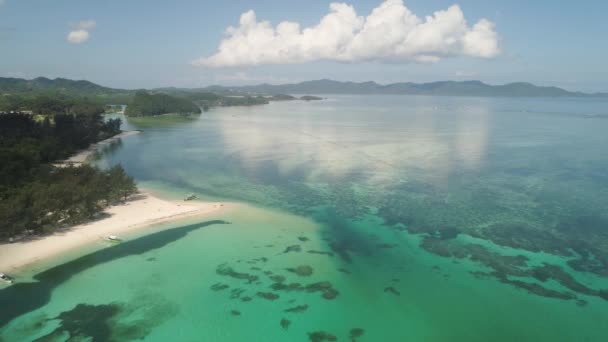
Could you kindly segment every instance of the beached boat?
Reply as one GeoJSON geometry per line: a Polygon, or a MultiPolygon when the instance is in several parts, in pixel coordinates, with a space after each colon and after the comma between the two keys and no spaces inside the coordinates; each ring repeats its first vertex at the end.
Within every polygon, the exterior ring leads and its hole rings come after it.
{"type": "Polygon", "coordinates": [[[0,279],[1,281],[6,283],[11,284],[13,283],[13,279],[9,276],[3,273],[0,273],[0,279]]]}
{"type": "Polygon", "coordinates": [[[191,193],[192,194],[188,194],[184,199],[184,201],[188,201],[196,199],[198,197],[195,194],[191,193]]]}
{"type": "Polygon", "coordinates": [[[118,237],[119,236],[113,235],[108,235],[104,237],[104,240],[114,242],[120,242],[123,240],[118,237]]]}

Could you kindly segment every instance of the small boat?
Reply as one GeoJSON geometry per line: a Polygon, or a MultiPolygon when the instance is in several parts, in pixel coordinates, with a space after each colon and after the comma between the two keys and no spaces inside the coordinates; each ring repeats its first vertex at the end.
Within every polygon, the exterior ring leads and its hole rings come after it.
{"type": "Polygon", "coordinates": [[[113,235],[108,235],[104,237],[104,240],[112,242],[120,242],[123,240],[118,237],[119,236],[113,235]]]}
{"type": "Polygon", "coordinates": [[[3,273],[0,273],[0,280],[6,283],[11,284],[13,283],[13,279],[9,276],[3,273]]]}
{"type": "Polygon", "coordinates": [[[191,193],[192,194],[188,194],[184,199],[184,201],[188,201],[192,200],[197,199],[197,196],[195,194],[191,193]]]}

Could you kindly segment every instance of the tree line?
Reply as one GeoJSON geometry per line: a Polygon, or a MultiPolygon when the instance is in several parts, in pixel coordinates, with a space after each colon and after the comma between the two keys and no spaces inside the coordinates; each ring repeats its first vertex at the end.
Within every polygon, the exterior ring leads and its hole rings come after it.
{"type": "Polygon", "coordinates": [[[152,94],[145,91],[138,91],[128,105],[125,111],[125,114],[131,116],[151,116],[171,113],[184,114],[197,114],[201,113],[200,107],[195,104],[190,100],[176,97],[162,93],[152,94]]]}
{"type": "Polygon", "coordinates": [[[52,166],[53,162],[63,159],[93,143],[120,133],[121,119],[103,120],[103,107],[84,99],[64,98],[8,96],[0,94],[0,239],[6,239],[27,232],[39,233],[51,231],[66,224],[77,224],[93,218],[106,206],[121,201],[136,191],[134,180],[119,166],[106,170],[100,170],[91,166],[69,167],[52,166]],[[24,113],[20,110],[27,110],[35,113],[24,113]]]}

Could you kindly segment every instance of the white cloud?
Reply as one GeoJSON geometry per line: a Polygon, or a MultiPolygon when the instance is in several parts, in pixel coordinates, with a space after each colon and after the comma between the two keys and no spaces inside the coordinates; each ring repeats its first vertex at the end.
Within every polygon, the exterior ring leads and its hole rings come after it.
{"type": "Polygon", "coordinates": [[[279,23],[275,28],[269,21],[258,21],[255,12],[251,10],[242,14],[238,27],[228,27],[225,38],[220,44],[216,54],[193,61],[193,65],[211,67],[225,67],[250,65],[302,63],[319,60],[330,60],[344,62],[369,61],[435,63],[443,58],[462,56],[485,58],[492,58],[499,54],[498,39],[493,23],[483,18],[471,27],[467,23],[460,7],[456,4],[422,19],[411,12],[404,4],[402,0],[386,0],[365,17],[358,15],[353,7],[344,3],[332,3],[328,14],[323,17],[317,25],[302,29],[299,23],[286,21],[279,23]]]}
{"type": "Polygon", "coordinates": [[[89,40],[90,36],[89,32],[85,30],[77,30],[69,32],[69,33],[67,37],[68,42],[69,42],[73,44],[80,44],[85,42],[89,40]]]}
{"type": "Polygon", "coordinates": [[[93,20],[86,20],[78,22],[69,24],[74,30],[70,31],[67,36],[67,41],[72,44],[79,44],[84,43],[89,40],[90,36],[90,31],[96,27],[96,22],[93,20]]]}

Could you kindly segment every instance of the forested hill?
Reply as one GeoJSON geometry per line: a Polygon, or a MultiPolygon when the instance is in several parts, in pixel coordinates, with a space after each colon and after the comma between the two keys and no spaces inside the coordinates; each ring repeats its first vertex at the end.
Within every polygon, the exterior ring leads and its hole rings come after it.
{"type": "Polygon", "coordinates": [[[131,116],[151,116],[171,113],[184,114],[197,114],[201,113],[201,109],[190,100],[176,97],[161,93],[157,94],[151,94],[145,91],[138,91],[128,105],[125,114],[131,116]]]}
{"type": "Polygon", "coordinates": [[[521,82],[502,85],[491,85],[478,81],[445,81],[426,83],[395,83],[384,85],[373,82],[343,82],[326,79],[291,84],[275,85],[265,84],[235,87],[214,86],[198,89],[200,91],[211,91],[220,93],[227,92],[241,92],[257,94],[277,94],[281,93],[292,94],[380,94],[413,95],[456,96],[512,97],[608,97],[608,93],[592,93],[573,92],[555,87],[536,86],[530,83],[521,82]]]}
{"type": "MultiPolygon", "coordinates": [[[[377,94],[455,96],[519,97],[608,97],[608,93],[588,93],[568,91],[557,87],[538,86],[530,83],[520,82],[501,85],[491,85],[478,81],[444,81],[425,83],[402,82],[383,85],[375,82],[344,82],[326,79],[298,83],[277,85],[265,84],[242,86],[212,86],[194,89],[186,88],[160,88],[148,90],[152,94],[166,94],[195,101],[204,99],[204,103],[214,106],[263,104],[265,100],[257,99],[258,95],[296,94],[377,94]],[[245,97],[250,96],[247,100],[235,98],[234,95],[245,97]]],[[[0,94],[35,95],[45,94],[50,95],[58,94],[79,97],[87,97],[94,101],[104,104],[128,104],[138,91],[136,90],[117,89],[101,86],[91,82],[82,80],[77,81],[61,78],[51,79],[40,77],[35,79],[29,80],[15,78],[0,78],[0,94]]],[[[283,99],[275,99],[269,98],[270,101],[283,99]]]]}
{"type": "Polygon", "coordinates": [[[126,103],[129,98],[134,95],[135,91],[131,90],[117,89],[101,86],[86,80],[71,80],[63,78],[49,79],[44,77],[40,77],[30,80],[15,78],[0,78],[0,94],[9,94],[29,96],[42,95],[50,95],[48,96],[61,95],[75,97],[86,97],[98,102],[109,103],[126,103]]]}

